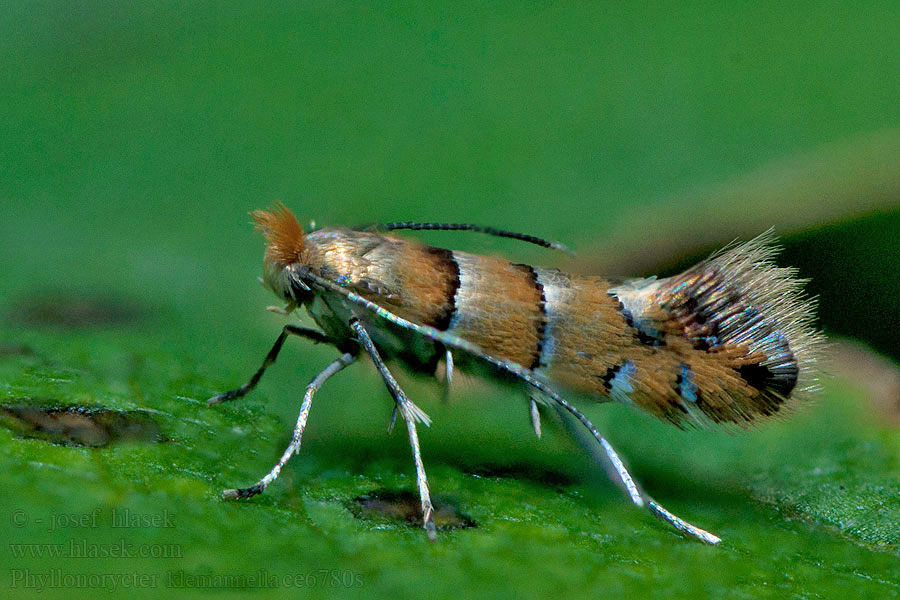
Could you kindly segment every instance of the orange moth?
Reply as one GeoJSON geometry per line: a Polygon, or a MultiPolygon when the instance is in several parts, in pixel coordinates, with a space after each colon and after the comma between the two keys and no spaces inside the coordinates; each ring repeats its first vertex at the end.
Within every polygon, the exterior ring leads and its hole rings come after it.
{"type": "Polygon", "coordinates": [[[224,491],[226,498],[245,498],[263,492],[299,448],[313,396],[326,380],[365,354],[374,362],[395,401],[394,415],[405,421],[414,458],[425,529],[430,539],[435,537],[433,510],[416,425],[430,423],[428,416],[407,397],[384,362],[389,358],[420,370],[444,366],[448,383],[455,368],[498,376],[525,390],[535,431],[540,432],[540,406],[551,407],[578,420],[596,439],[632,502],[689,535],[714,545],[720,538],[673,515],[639,487],[612,446],[567,397],[627,403],[681,427],[719,424],[745,426],[780,412],[790,399],[814,391],[822,337],[812,326],[814,303],[803,295],[795,269],[776,267],[771,260],[775,251],[770,233],[724,250],[674,277],[621,280],[568,274],[561,271],[429,246],[387,234],[398,229],[471,230],[556,248],[563,247],[532,236],[472,225],[424,223],[391,223],[375,229],[326,228],[306,233],[289,210],[280,204],[272,210],[251,213],[267,241],[263,283],[286,303],[285,312],[306,308],[318,329],[286,325],[258,371],[241,387],[210,398],[209,405],[234,399],[251,392],[290,334],[334,345],[342,354],[309,382],[290,444],[272,470],[252,487],[224,491]]]}

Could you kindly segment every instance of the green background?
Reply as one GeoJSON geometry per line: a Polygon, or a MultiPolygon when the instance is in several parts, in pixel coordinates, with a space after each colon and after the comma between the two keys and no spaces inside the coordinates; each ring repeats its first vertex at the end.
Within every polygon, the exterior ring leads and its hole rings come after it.
{"type": "MultiPolygon", "coordinates": [[[[274,299],[257,284],[263,246],[246,213],[279,200],[320,226],[399,220],[479,222],[559,240],[579,250],[576,260],[512,242],[446,233],[418,236],[433,243],[579,271],[618,275],[669,272],[739,235],[747,239],[774,225],[786,247],[781,263],[797,265],[820,300],[823,327],[832,335],[857,338],[896,360],[900,241],[900,11],[895,3],[662,3],[623,8],[603,4],[380,5],[204,2],[3,2],[0,20],[0,403],[140,410],[160,428],[149,440],[87,448],[30,439],[8,414],[1,419],[0,588],[25,596],[38,590],[12,587],[15,573],[159,574],[158,587],[135,591],[148,598],[165,590],[166,574],[313,576],[304,589],[256,589],[256,595],[500,597],[727,594],[731,597],[891,597],[900,595],[897,387],[878,397],[865,369],[876,363],[884,381],[897,376],[892,360],[840,352],[820,398],[787,419],[745,433],[683,432],[615,405],[585,407],[627,459],[646,489],[675,513],[725,538],[717,549],[687,540],[632,506],[557,423],[547,422],[541,441],[530,432],[524,402],[487,383],[463,379],[446,405],[430,381],[400,375],[409,394],[435,421],[420,437],[437,501],[474,521],[476,527],[444,530],[435,544],[404,520],[364,513],[353,498],[376,491],[414,491],[413,470],[402,429],[386,436],[391,403],[371,366],[356,366],[330,382],[314,403],[303,450],[266,494],[244,503],[220,501],[220,489],[251,484],[272,465],[288,441],[304,384],[336,353],[293,339],[254,395],[231,405],[207,409],[205,398],[247,380],[285,320],[262,309],[274,299]],[[179,558],[82,559],[23,556],[11,544],[169,544],[179,558]],[[173,527],[112,528],[112,508],[172,517],[173,527]],[[47,529],[53,515],[86,516],[101,508],[97,526],[47,529]],[[349,590],[329,577],[352,575],[349,590]]],[[[179,593],[207,597],[210,591],[186,586],[179,593]]],[[[52,588],[40,597],[71,597],[74,593],[52,588]]]]}

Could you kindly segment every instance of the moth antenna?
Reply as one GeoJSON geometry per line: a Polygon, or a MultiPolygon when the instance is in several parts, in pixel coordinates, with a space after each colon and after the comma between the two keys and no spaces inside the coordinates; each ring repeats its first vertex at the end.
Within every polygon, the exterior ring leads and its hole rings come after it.
{"type": "Polygon", "coordinates": [[[390,222],[392,223],[360,225],[354,229],[361,231],[393,231],[397,230],[466,231],[486,234],[493,236],[519,240],[550,249],[557,250],[575,257],[575,252],[562,243],[548,240],[533,235],[510,231],[497,228],[466,223],[398,222],[390,222]]]}

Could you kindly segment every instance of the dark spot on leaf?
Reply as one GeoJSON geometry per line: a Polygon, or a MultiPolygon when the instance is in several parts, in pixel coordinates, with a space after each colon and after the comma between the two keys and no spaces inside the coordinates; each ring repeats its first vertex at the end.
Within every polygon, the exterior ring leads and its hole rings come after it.
{"type": "Polygon", "coordinates": [[[16,404],[0,404],[0,423],[20,437],[38,439],[60,445],[101,447],[118,441],[139,441],[160,442],[166,440],[160,428],[149,414],[141,411],[117,411],[92,407],[80,407],[36,406],[34,398],[15,399],[16,404]]]}
{"type": "MultiPolygon", "coordinates": [[[[376,490],[366,495],[354,498],[350,509],[357,518],[367,518],[372,519],[385,518],[396,521],[403,521],[418,526],[422,524],[421,504],[418,495],[405,491],[376,490]]],[[[478,526],[474,520],[460,512],[458,508],[452,501],[444,499],[439,502],[434,498],[434,519],[436,527],[440,530],[473,528],[478,526]]]]}
{"type": "Polygon", "coordinates": [[[0,343],[0,357],[25,356],[35,356],[36,352],[30,347],[24,344],[8,343],[0,343]]]}
{"type": "Polygon", "coordinates": [[[137,322],[147,311],[131,301],[106,295],[81,295],[72,292],[50,291],[24,298],[15,303],[8,313],[8,319],[15,323],[31,326],[44,326],[74,329],[131,324],[137,322]]]}
{"type": "Polygon", "coordinates": [[[565,487],[573,485],[576,480],[561,472],[546,469],[535,465],[517,464],[500,466],[482,465],[469,472],[474,476],[489,478],[507,478],[531,480],[552,487],[565,487]]]}

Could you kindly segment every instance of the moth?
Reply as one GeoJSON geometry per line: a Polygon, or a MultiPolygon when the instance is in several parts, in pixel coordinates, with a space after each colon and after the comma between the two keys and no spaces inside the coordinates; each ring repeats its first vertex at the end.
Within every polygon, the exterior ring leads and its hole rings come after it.
{"type": "Polygon", "coordinates": [[[299,451],[313,396],[328,379],[366,354],[374,363],[394,400],[391,425],[399,414],[406,426],[413,455],[425,531],[430,539],[437,537],[430,494],[416,424],[430,425],[430,417],[408,398],[385,363],[393,360],[418,371],[436,371],[442,364],[448,385],[456,368],[495,378],[524,391],[533,425],[539,436],[541,406],[569,414],[587,429],[600,446],[631,501],[684,533],[714,545],[720,538],[672,514],[640,488],[613,447],[569,398],[626,403],[680,427],[716,425],[749,426],[782,411],[792,398],[805,396],[817,389],[817,363],[824,338],[813,326],[814,302],[805,296],[795,269],[776,267],[772,259],[777,250],[770,231],[744,244],[733,244],[682,273],[668,278],[615,279],[567,274],[559,270],[514,263],[505,259],[437,248],[389,234],[397,229],[467,230],[516,239],[551,248],[563,247],[534,236],[467,224],[393,223],[374,228],[325,228],[305,233],[293,213],[281,205],[250,213],[267,241],[262,282],[286,303],[286,314],[305,307],[318,329],[286,324],[260,367],[245,385],[210,398],[210,405],[239,398],[251,391],[275,360],[288,335],[334,345],[341,354],[308,384],[290,443],[273,469],[251,487],[224,490],[225,498],[247,498],[260,493],[275,480],[290,457],[299,451]]]}

